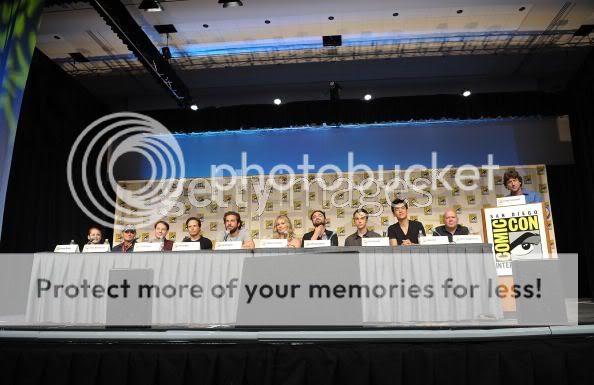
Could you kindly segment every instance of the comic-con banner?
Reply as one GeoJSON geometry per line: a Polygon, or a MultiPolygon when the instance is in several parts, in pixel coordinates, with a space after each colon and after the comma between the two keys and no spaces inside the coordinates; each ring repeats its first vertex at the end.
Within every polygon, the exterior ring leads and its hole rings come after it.
{"type": "MultiPolygon", "coordinates": [[[[327,227],[338,234],[339,245],[343,245],[346,237],[356,231],[352,212],[362,205],[370,212],[369,229],[383,235],[395,220],[388,201],[396,197],[394,193],[385,194],[385,185],[380,185],[359,191],[340,186],[338,191],[330,191],[337,175],[329,173],[323,176],[327,179],[326,188],[314,183],[308,191],[305,183],[296,176],[296,182],[287,191],[271,191],[268,196],[256,190],[252,181],[246,187],[239,185],[237,189],[220,192],[220,196],[214,199],[208,194],[192,195],[192,187],[203,188],[211,178],[180,179],[175,182],[183,185],[182,193],[177,197],[178,209],[162,213],[162,219],[169,223],[170,227],[167,239],[180,240],[189,234],[184,222],[190,217],[199,217],[202,222],[202,235],[214,240],[223,229],[223,213],[232,210],[239,212],[245,228],[254,239],[257,246],[260,239],[273,238],[274,219],[280,214],[287,215],[297,236],[313,230],[310,218],[311,212],[316,209],[325,210],[328,223],[327,227]]],[[[444,223],[444,211],[449,208],[455,209],[460,225],[467,226],[471,234],[485,235],[482,220],[482,209],[497,207],[497,198],[510,194],[503,184],[503,174],[509,170],[516,170],[523,178],[523,188],[540,194],[545,205],[547,218],[546,226],[550,234],[550,247],[555,250],[554,235],[545,165],[526,166],[502,166],[491,175],[481,169],[474,189],[463,189],[453,183],[456,169],[452,169],[440,180],[435,181],[435,188],[412,190],[398,196],[409,200],[409,218],[422,222],[427,233],[444,223]],[[451,184],[450,190],[444,182],[451,184]]],[[[138,227],[138,238],[143,241],[149,241],[154,231],[152,222],[138,227]]],[[[118,181],[120,187],[139,189],[151,182],[144,180],[118,181]]],[[[412,172],[411,179],[433,183],[431,170],[412,172]]],[[[386,181],[398,175],[403,176],[405,171],[375,171],[375,177],[383,176],[386,181]]],[[[124,214],[115,210],[115,228],[119,229],[129,222],[124,214]]],[[[353,179],[358,182],[366,177],[361,173],[355,173],[353,179]]],[[[120,243],[121,234],[116,230],[113,242],[120,243]]],[[[281,184],[287,177],[283,175],[276,175],[281,184]]],[[[124,197],[120,189],[117,195],[119,200],[124,197]]]]}
{"type": "Polygon", "coordinates": [[[512,261],[523,259],[542,259],[550,257],[547,226],[545,219],[546,209],[542,203],[535,203],[515,206],[491,208],[484,209],[484,220],[487,242],[492,244],[498,276],[512,275],[512,261]]]}

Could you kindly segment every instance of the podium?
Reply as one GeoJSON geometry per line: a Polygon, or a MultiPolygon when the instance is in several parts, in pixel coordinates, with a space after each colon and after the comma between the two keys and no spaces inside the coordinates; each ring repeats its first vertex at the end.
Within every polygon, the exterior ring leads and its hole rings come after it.
{"type": "MultiPolygon", "coordinates": [[[[513,285],[512,261],[540,260],[551,258],[552,254],[550,244],[550,240],[545,217],[546,209],[543,202],[542,203],[524,204],[482,209],[482,213],[484,237],[488,243],[492,245],[494,259],[499,283],[509,287],[513,285]]],[[[503,299],[502,304],[505,311],[516,311],[516,301],[510,297],[503,299]]]]}

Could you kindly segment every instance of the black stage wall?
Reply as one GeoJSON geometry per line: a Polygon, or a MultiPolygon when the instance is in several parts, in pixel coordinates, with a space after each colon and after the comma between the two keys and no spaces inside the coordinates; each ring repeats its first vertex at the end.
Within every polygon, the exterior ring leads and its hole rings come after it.
{"type": "MultiPolygon", "coordinates": [[[[590,296],[594,286],[594,258],[590,241],[592,237],[591,220],[594,216],[594,160],[590,150],[593,146],[593,128],[594,60],[591,54],[589,60],[564,93],[555,94],[535,92],[515,93],[476,94],[469,98],[451,95],[417,96],[379,99],[366,102],[355,100],[296,102],[279,106],[259,105],[204,109],[197,112],[186,110],[153,111],[145,113],[156,118],[173,131],[180,132],[216,131],[229,129],[297,126],[337,122],[349,123],[441,119],[477,119],[482,117],[549,116],[570,115],[574,152],[577,161],[575,165],[548,166],[551,201],[554,212],[559,252],[580,252],[580,296],[590,296]]],[[[75,204],[69,193],[66,181],[66,159],[77,134],[95,119],[108,112],[96,98],[39,51],[35,51],[20,117],[8,191],[0,252],[28,252],[52,249],[57,242],[67,242],[73,238],[82,242],[87,228],[91,223],[75,204]]]]}
{"type": "Polygon", "coordinates": [[[211,344],[183,343],[84,343],[0,342],[0,384],[104,384],[108,385],[131,384],[155,384],[296,385],[339,385],[394,384],[517,385],[539,384],[591,385],[594,381],[594,366],[590,364],[594,353],[594,338],[578,337],[503,340],[499,341],[468,341],[405,343],[392,342],[376,343],[363,342],[343,343],[211,344]]]}
{"type": "Polygon", "coordinates": [[[69,191],[66,173],[67,160],[71,147],[79,133],[90,123],[109,112],[104,105],[63,70],[36,48],[32,61],[23,99],[16,136],[8,188],[0,248],[1,252],[27,252],[53,250],[56,243],[68,243],[73,239],[81,243],[86,237],[86,230],[92,223],[77,206],[69,191]]]}
{"type": "Polygon", "coordinates": [[[572,211],[573,229],[580,227],[581,231],[575,231],[581,235],[576,241],[581,259],[585,257],[588,262],[588,271],[590,286],[594,296],[594,247],[593,240],[594,232],[592,224],[594,220],[594,50],[592,50],[582,69],[572,80],[568,85],[569,103],[569,114],[574,156],[577,172],[574,183],[567,184],[567,191],[564,200],[575,200],[578,204],[578,211],[572,211]]]}

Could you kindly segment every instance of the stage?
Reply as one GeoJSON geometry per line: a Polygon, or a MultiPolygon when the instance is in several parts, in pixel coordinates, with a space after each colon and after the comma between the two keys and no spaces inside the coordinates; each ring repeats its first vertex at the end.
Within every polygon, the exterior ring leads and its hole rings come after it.
{"type": "Polygon", "coordinates": [[[422,330],[262,332],[234,331],[107,331],[101,332],[79,331],[0,331],[0,375],[3,384],[21,383],[34,384],[166,384],[392,384],[396,383],[419,384],[592,384],[594,369],[590,362],[594,352],[594,327],[586,325],[572,328],[559,327],[522,329],[462,330],[422,330]]]}

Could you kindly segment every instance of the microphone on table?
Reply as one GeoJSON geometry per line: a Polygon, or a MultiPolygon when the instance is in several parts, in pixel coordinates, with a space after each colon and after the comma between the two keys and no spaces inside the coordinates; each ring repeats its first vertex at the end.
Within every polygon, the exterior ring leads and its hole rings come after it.
{"type": "Polygon", "coordinates": [[[231,233],[227,230],[225,230],[224,242],[225,241],[227,241],[230,234],[231,233]]]}

